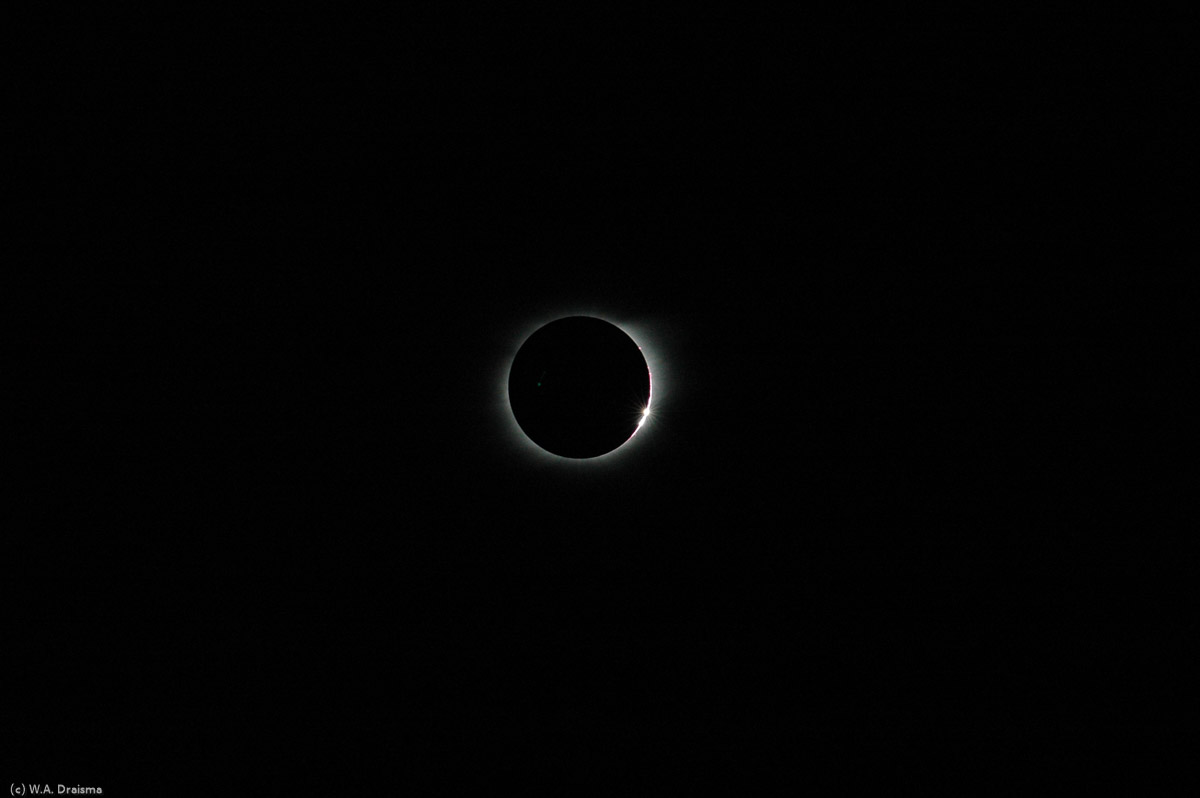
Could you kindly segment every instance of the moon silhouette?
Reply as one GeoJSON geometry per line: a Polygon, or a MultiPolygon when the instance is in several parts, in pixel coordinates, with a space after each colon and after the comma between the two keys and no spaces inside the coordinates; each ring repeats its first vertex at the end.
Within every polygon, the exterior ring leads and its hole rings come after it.
{"type": "Polygon", "coordinates": [[[558,456],[580,459],[596,457],[617,449],[635,434],[649,412],[651,374],[639,346],[621,329],[607,321],[587,316],[572,316],[550,322],[533,333],[518,350],[509,373],[508,391],[511,408],[519,428],[538,446],[558,456]]]}

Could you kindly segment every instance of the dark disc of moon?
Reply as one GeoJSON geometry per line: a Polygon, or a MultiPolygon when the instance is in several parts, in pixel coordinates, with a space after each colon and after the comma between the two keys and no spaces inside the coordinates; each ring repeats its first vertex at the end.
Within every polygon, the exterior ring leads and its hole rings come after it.
{"type": "Polygon", "coordinates": [[[599,456],[618,448],[636,432],[650,398],[650,371],[638,346],[625,332],[609,322],[586,316],[573,316],[550,322],[533,333],[518,350],[510,371],[508,388],[511,408],[522,431],[541,448],[561,456],[580,459],[599,456]]]}

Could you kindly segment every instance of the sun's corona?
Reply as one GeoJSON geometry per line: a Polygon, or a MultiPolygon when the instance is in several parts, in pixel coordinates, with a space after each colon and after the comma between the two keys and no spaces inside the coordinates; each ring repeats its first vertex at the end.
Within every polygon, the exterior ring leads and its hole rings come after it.
{"type": "Polygon", "coordinates": [[[645,322],[617,321],[595,311],[554,317],[539,324],[529,323],[511,330],[507,356],[496,374],[498,393],[498,422],[510,449],[532,462],[557,463],[578,468],[609,466],[629,459],[646,444],[640,442],[652,417],[651,408],[662,402],[661,360],[651,343],[653,327],[645,322]],[[622,351],[622,338],[629,346],[622,351]]]}

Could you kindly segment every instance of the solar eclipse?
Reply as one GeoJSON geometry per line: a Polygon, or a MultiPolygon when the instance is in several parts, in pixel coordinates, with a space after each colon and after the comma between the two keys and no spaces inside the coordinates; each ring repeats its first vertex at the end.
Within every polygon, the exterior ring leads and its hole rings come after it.
{"type": "Polygon", "coordinates": [[[509,372],[508,397],[512,413],[522,433],[543,450],[565,458],[586,459],[602,456],[621,447],[638,431],[650,413],[651,373],[641,350],[634,340],[614,324],[591,316],[570,316],[547,323],[528,337],[517,352],[509,372]]]}

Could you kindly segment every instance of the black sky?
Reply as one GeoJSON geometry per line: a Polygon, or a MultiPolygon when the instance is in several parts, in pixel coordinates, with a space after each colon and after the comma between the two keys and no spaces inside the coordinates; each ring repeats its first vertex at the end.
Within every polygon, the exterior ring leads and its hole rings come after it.
{"type": "Polygon", "coordinates": [[[1183,639],[1163,613],[1173,594],[1143,590],[1178,545],[1123,520],[1182,496],[1182,480],[1154,480],[1138,464],[1195,439],[1161,370],[1173,356],[1151,345],[1181,330],[1182,299],[1147,321],[1151,293],[1127,271],[1170,245],[1133,222],[1129,203],[1146,197],[1165,144],[1147,117],[1171,106],[1172,95],[1140,71],[1170,65],[1173,50],[1131,51],[1120,19],[1086,30],[1039,19],[614,20],[598,14],[586,20],[230,19],[200,33],[189,24],[148,31],[138,48],[110,48],[93,33],[38,84],[50,110],[74,121],[48,170],[52,198],[34,204],[57,262],[74,265],[54,285],[46,345],[68,390],[38,393],[21,434],[42,452],[44,508],[13,511],[48,582],[14,605],[23,634],[80,652],[24,667],[23,677],[62,708],[37,733],[66,751],[150,749],[176,758],[217,756],[226,746],[297,760],[334,751],[447,750],[585,751],[626,761],[761,739],[781,752],[857,750],[895,734],[934,746],[1033,751],[1096,728],[1144,731],[1158,706],[1129,679],[1147,650],[1169,655],[1183,639]],[[581,311],[622,324],[657,363],[655,416],[619,459],[569,467],[517,447],[503,413],[502,379],[523,333],[581,311]]]}

